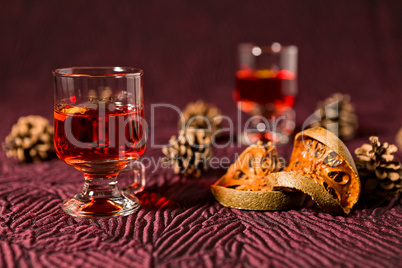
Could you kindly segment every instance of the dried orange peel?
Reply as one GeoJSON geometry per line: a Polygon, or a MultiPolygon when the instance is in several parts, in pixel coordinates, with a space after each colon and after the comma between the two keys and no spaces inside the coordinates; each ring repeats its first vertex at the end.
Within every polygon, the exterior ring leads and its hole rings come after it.
{"type": "Polygon", "coordinates": [[[248,147],[238,158],[235,163],[231,165],[226,174],[211,187],[211,190],[218,202],[227,207],[250,210],[281,210],[299,207],[303,204],[305,196],[301,193],[297,192],[292,192],[272,191],[267,184],[265,179],[268,174],[279,171],[278,156],[276,149],[271,143],[264,145],[260,142],[255,145],[248,147]]]}
{"type": "Polygon", "coordinates": [[[348,214],[359,198],[361,186],[356,167],[350,152],[340,139],[334,133],[322,128],[312,128],[299,133],[295,137],[294,147],[289,164],[285,171],[292,171],[290,172],[281,172],[267,176],[266,181],[268,186],[275,190],[295,189],[303,192],[311,196],[322,209],[328,212],[341,213],[348,214]]]}
{"type": "Polygon", "coordinates": [[[266,179],[268,184],[275,190],[280,191],[285,191],[291,189],[300,191],[310,196],[318,205],[322,210],[328,212],[338,214],[343,214],[344,212],[332,195],[326,191],[321,185],[308,177],[292,172],[284,172],[279,172],[270,174],[266,179]]]}
{"type": "Polygon", "coordinates": [[[348,214],[359,199],[361,187],[356,167],[350,152],[340,139],[334,133],[322,128],[312,128],[296,134],[292,155],[289,164],[284,171],[279,172],[278,157],[275,147],[269,143],[264,146],[260,143],[248,147],[230,167],[227,173],[211,187],[212,193],[221,204],[228,207],[253,210],[280,210],[300,207],[303,203],[305,194],[309,195],[324,211],[339,214],[348,214]]]}
{"type": "Polygon", "coordinates": [[[211,186],[211,190],[217,201],[222,205],[226,207],[248,210],[257,210],[270,211],[283,210],[301,207],[305,198],[304,194],[297,192],[268,191],[248,191],[232,189],[225,186],[225,175],[218,182],[211,186]]]}

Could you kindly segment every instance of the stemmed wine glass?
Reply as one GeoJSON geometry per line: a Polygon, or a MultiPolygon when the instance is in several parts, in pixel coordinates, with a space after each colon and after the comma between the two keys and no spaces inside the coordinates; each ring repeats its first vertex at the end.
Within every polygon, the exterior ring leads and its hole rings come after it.
{"type": "Polygon", "coordinates": [[[239,67],[236,73],[236,85],[233,96],[239,110],[251,116],[245,125],[249,126],[242,134],[241,141],[246,144],[255,143],[260,140],[272,141],[278,143],[288,143],[288,136],[292,134],[295,127],[295,113],[293,109],[297,92],[297,56],[298,50],[296,46],[284,46],[278,43],[265,46],[256,45],[252,43],[243,43],[238,46],[239,67]]]}
{"type": "Polygon", "coordinates": [[[73,216],[90,217],[106,217],[124,215],[128,215],[134,212],[140,207],[140,203],[135,194],[143,189],[145,185],[145,167],[137,160],[143,153],[145,148],[147,127],[144,118],[142,83],[143,71],[139,69],[128,67],[73,67],[53,70],[55,96],[54,113],[54,143],[58,157],[63,161],[84,173],[85,183],[81,192],[63,202],[62,207],[66,213],[73,216]],[[128,187],[121,190],[118,186],[117,175],[124,169],[133,171],[135,181],[128,187]]]}

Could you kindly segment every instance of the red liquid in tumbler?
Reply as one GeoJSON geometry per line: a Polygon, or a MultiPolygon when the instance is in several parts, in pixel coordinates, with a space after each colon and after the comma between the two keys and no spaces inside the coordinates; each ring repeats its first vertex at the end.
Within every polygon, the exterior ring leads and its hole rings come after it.
{"type": "Polygon", "coordinates": [[[236,88],[234,92],[234,100],[241,104],[242,111],[249,113],[253,111],[258,106],[273,105],[276,111],[293,107],[295,101],[296,87],[295,73],[283,70],[278,72],[274,72],[269,70],[241,70],[236,73],[236,88]]]}
{"type": "Polygon", "coordinates": [[[106,104],[104,109],[98,109],[99,104],[88,104],[87,106],[83,105],[78,106],[70,105],[66,105],[55,108],[54,115],[55,120],[54,124],[55,128],[54,139],[56,151],[59,158],[69,164],[85,161],[95,161],[136,159],[143,154],[145,147],[145,140],[144,128],[141,124],[143,117],[143,109],[125,105],[116,106],[113,104],[106,104]]]}

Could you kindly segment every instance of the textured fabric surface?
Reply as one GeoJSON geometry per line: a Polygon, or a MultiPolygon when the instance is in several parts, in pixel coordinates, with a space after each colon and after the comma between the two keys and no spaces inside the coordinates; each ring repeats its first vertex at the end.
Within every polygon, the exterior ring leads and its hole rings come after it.
{"type": "MultiPolygon", "coordinates": [[[[0,138],[2,142],[20,115],[39,114],[52,120],[53,90],[50,71],[56,67],[102,65],[134,66],[145,69],[144,90],[147,120],[152,113],[152,104],[170,103],[182,108],[188,102],[201,98],[217,105],[223,113],[238,122],[236,110],[231,97],[236,65],[236,47],[239,42],[250,41],[265,43],[276,41],[296,44],[299,48],[299,92],[296,107],[298,131],[306,117],[314,111],[316,102],[337,91],[350,94],[356,107],[360,122],[358,136],[346,145],[353,151],[371,135],[378,135],[381,141],[395,142],[395,135],[402,122],[402,51],[402,3],[395,1],[173,1],[88,1],[72,2],[50,1],[16,1],[0,3],[0,78],[2,82],[0,104],[0,138]]],[[[243,211],[222,207],[214,199],[208,187],[226,172],[224,168],[211,170],[200,179],[187,179],[174,175],[171,170],[156,168],[152,163],[147,170],[147,188],[139,196],[143,207],[135,215],[109,219],[80,219],[65,215],[59,207],[62,200],[77,193],[82,188],[83,178],[81,173],[57,159],[42,163],[20,164],[0,153],[0,267],[255,267],[400,267],[402,260],[402,211],[400,198],[377,207],[360,205],[348,216],[334,216],[322,212],[310,202],[303,209],[280,212],[263,212],[243,211]]],[[[163,154],[155,145],[165,143],[176,130],[177,114],[171,111],[154,110],[155,126],[143,157],[149,162],[158,160],[163,154]]],[[[215,156],[233,158],[245,148],[237,146],[228,148],[212,148],[215,156]]],[[[288,160],[293,147],[291,143],[277,149],[288,160]]],[[[119,175],[121,183],[127,183],[129,178],[127,173],[119,175]]]]}

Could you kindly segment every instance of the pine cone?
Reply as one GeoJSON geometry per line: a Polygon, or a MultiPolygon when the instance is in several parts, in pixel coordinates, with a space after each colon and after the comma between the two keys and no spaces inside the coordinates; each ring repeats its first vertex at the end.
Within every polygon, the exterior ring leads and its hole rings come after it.
{"type": "Polygon", "coordinates": [[[208,167],[208,162],[212,155],[210,148],[210,139],[205,130],[193,129],[188,129],[187,132],[181,131],[178,138],[176,140],[176,136],[172,136],[169,141],[169,146],[162,147],[162,151],[166,156],[165,161],[173,165],[175,175],[181,173],[187,176],[200,177],[202,171],[206,171],[208,167]]]}
{"type": "Polygon", "coordinates": [[[389,200],[398,195],[402,188],[401,169],[401,163],[394,160],[394,154],[397,150],[397,146],[386,143],[380,144],[378,137],[369,137],[371,144],[364,144],[355,150],[355,153],[357,157],[356,163],[362,184],[362,196],[371,199],[380,199],[389,200]]]}
{"type": "MultiPolygon", "coordinates": [[[[188,128],[205,129],[211,129],[211,134],[222,128],[221,127],[222,119],[220,110],[214,105],[208,104],[201,100],[196,101],[196,102],[188,104],[183,111],[184,121],[184,127],[188,128]]],[[[178,124],[180,129],[184,129],[183,128],[181,119],[178,124]]]]}
{"type": "Polygon", "coordinates": [[[30,115],[25,117],[20,117],[17,123],[12,126],[11,133],[5,138],[5,142],[3,144],[3,148],[5,151],[8,158],[16,157],[21,162],[34,162],[48,159],[51,155],[53,140],[53,127],[50,125],[48,120],[41,116],[30,115]]]}
{"type": "MultiPolygon", "coordinates": [[[[103,88],[102,89],[99,97],[98,94],[96,90],[92,89],[91,88],[88,92],[88,100],[91,102],[97,102],[101,101],[112,102],[116,99],[115,98],[113,95],[113,92],[111,88],[112,87],[107,86],[103,88]]],[[[117,96],[117,98],[118,100],[120,96],[117,96]]],[[[120,95],[124,93],[120,93],[119,95],[120,95]]]]}
{"type": "Polygon", "coordinates": [[[396,138],[396,142],[400,150],[402,150],[402,127],[398,132],[396,138]]]}
{"type": "Polygon", "coordinates": [[[311,124],[311,127],[322,127],[327,129],[334,133],[338,133],[339,138],[343,140],[350,140],[354,136],[356,131],[358,127],[358,120],[354,107],[350,102],[350,96],[346,94],[336,93],[323,101],[317,103],[317,109],[319,112],[318,121],[311,124]]]}

